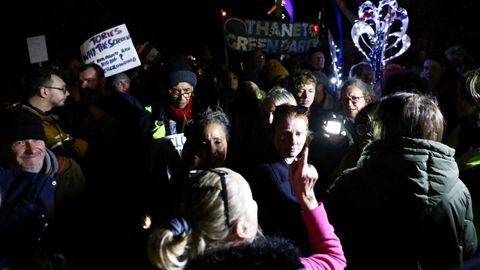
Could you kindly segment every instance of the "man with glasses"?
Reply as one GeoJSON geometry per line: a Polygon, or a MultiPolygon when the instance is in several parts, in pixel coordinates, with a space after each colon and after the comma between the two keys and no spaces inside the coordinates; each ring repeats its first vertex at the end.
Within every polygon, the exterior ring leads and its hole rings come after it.
{"type": "MultiPolygon", "coordinates": [[[[26,78],[26,97],[25,102],[15,104],[9,107],[8,111],[19,111],[38,121],[44,127],[39,131],[43,132],[43,139],[21,144],[13,150],[20,157],[24,156],[24,162],[34,163],[37,158],[36,170],[30,171],[27,167],[21,166],[17,169],[38,173],[41,167],[45,167],[42,162],[47,153],[55,156],[50,158],[59,167],[50,173],[57,178],[55,196],[55,212],[59,243],[73,254],[77,252],[73,243],[77,242],[78,238],[72,238],[69,233],[72,228],[81,228],[80,222],[82,215],[79,214],[82,207],[85,191],[86,180],[82,168],[78,163],[81,163],[88,147],[88,143],[82,139],[74,138],[63,130],[58,115],[52,112],[53,109],[63,107],[69,94],[64,81],[57,71],[49,68],[39,68],[32,71],[26,78]]],[[[32,127],[32,123],[27,123],[32,127]]],[[[32,133],[30,136],[36,135],[32,133]]]]}
{"type": "Polygon", "coordinates": [[[19,109],[24,110],[34,115],[39,118],[42,124],[46,139],[46,147],[51,150],[59,161],[58,178],[60,187],[68,188],[70,193],[78,197],[83,193],[85,186],[85,178],[82,170],[80,166],[77,162],[81,161],[88,147],[88,143],[81,139],[75,139],[70,135],[64,131],[58,121],[58,116],[51,111],[56,107],[63,107],[69,94],[64,81],[56,70],[45,68],[39,68],[28,75],[26,82],[26,102],[12,105],[9,110],[19,109]]]}
{"type": "Polygon", "coordinates": [[[27,79],[26,103],[16,105],[34,114],[41,119],[47,139],[47,147],[53,151],[58,155],[62,156],[73,157],[77,160],[84,156],[88,144],[83,140],[79,139],[75,139],[64,131],[58,122],[58,116],[51,111],[57,107],[63,107],[69,95],[65,82],[57,71],[47,68],[41,68],[32,72],[27,79]]]}

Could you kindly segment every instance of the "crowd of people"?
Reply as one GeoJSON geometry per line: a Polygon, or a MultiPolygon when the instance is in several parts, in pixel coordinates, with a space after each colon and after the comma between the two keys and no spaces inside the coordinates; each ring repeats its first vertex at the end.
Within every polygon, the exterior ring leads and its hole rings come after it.
{"type": "Polygon", "coordinates": [[[223,68],[204,56],[197,62],[180,55],[108,77],[98,64],[71,61],[73,69],[56,66],[33,68],[24,74],[17,96],[5,98],[0,115],[3,125],[0,138],[0,269],[79,269],[96,268],[143,269],[448,269],[465,266],[477,257],[480,208],[480,69],[464,66],[453,55],[454,49],[426,54],[421,72],[397,63],[386,65],[381,81],[375,82],[372,68],[363,59],[351,67],[348,78],[338,87],[330,82],[322,48],[313,48],[304,59],[294,56],[276,59],[257,48],[246,55],[241,63],[223,68]]]}

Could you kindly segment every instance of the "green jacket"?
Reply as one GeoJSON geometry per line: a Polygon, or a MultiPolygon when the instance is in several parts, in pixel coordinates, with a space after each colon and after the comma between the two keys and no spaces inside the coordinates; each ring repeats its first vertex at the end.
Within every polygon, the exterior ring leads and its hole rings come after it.
{"type": "Polygon", "coordinates": [[[388,141],[374,141],[366,146],[355,168],[347,170],[338,178],[329,190],[325,199],[325,205],[331,221],[342,243],[347,260],[347,269],[446,269],[460,265],[475,253],[477,246],[477,237],[473,222],[472,203],[469,191],[458,177],[458,169],[454,156],[455,150],[441,143],[422,139],[400,138],[388,141]]]}

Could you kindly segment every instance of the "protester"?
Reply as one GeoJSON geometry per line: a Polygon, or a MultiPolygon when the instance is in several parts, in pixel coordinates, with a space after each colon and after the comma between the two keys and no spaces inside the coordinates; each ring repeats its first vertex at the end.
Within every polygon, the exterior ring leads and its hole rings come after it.
{"type": "MultiPolygon", "coordinates": [[[[159,269],[209,269],[209,266],[195,265],[195,259],[204,256],[227,249],[234,248],[239,245],[248,245],[247,249],[255,249],[255,243],[268,240],[257,240],[261,237],[257,221],[257,207],[247,182],[241,175],[227,168],[218,168],[198,172],[189,179],[184,187],[182,195],[177,202],[175,217],[152,233],[149,240],[148,251],[150,262],[159,269]]],[[[293,191],[298,198],[302,209],[302,216],[309,229],[312,252],[311,256],[298,258],[291,269],[297,269],[302,266],[306,269],[342,269],[346,266],[340,243],[329,223],[322,204],[318,203],[313,192],[313,187],[318,176],[314,168],[307,165],[306,160],[309,151],[305,151],[299,160],[294,162],[289,171],[293,191]]],[[[241,265],[231,265],[226,269],[241,269],[241,265]]],[[[268,265],[267,257],[256,258],[268,265]]]]}
{"type": "Polygon", "coordinates": [[[0,269],[40,269],[42,263],[49,263],[53,269],[61,269],[53,266],[61,261],[54,261],[52,248],[53,240],[50,236],[50,226],[54,219],[54,202],[56,182],[55,178],[58,168],[58,164],[54,154],[45,147],[46,139],[42,124],[36,116],[23,110],[15,110],[11,112],[2,112],[2,126],[6,128],[0,135],[0,190],[3,201],[0,210],[0,269]]]}
{"type": "Polygon", "coordinates": [[[381,100],[374,117],[373,128],[374,141],[365,147],[356,167],[345,171],[329,190],[325,198],[325,204],[333,225],[342,242],[349,265],[347,269],[448,269],[458,265],[473,256],[477,248],[477,236],[473,222],[472,203],[469,191],[459,177],[453,149],[441,143],[444,130],[444,118],[435,99],[414,93],[398,92],[381,100]]]}

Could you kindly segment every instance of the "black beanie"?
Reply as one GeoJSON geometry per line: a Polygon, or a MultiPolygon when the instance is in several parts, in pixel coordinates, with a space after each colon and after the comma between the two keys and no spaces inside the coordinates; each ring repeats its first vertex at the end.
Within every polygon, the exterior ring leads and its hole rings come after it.
{"type": "Polygon", "coordinates": [[[175,85],[181,82],[186,82],[190,83],[193,87],[195,87],[197,83],[197,77],[188,63],[185,62],[181,60],[176,60],[178,61],[174,61],[171,65],[171,70],[168,76],[170,85],[175,85]]]}
{"type": "Polygon", "coordinates": [[[13,110],[15,111],[7,112],[5,116],[5,128],[4,133],[1,137],[1,146],[16,141],[28,140],[30,139],[47,141],[44,130],[43,126],[39,117],[30,112],[24,110],[18,109],[13,110]]]}

